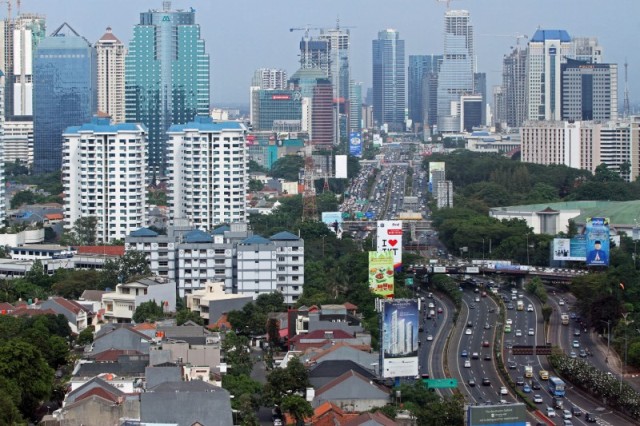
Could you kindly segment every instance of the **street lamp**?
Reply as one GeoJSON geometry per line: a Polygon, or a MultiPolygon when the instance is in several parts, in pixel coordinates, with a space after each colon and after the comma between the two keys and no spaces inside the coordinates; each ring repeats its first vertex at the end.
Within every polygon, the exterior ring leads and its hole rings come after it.
{"type": "Polygon", "coordinates": [[[634,321],[632,320],[627,320],[628,312],[622,314],[624,319],[625,325],[625,354],[624,359],[621,376],[620,379],[620,394],[622,391],[622,383],[626,368],[628,347],[628,338],[627,333],[628,325],[634,321]]]}
{"type": "Polygon", "coordinates": [[[608,359],[610,352],[610,320],[605,321],[603,320],[599,320],[599,321],[607,324],[607,339],[608,337],[607,346],[607,355],[605,359],[605,362],[608,363],[608,359]]]}

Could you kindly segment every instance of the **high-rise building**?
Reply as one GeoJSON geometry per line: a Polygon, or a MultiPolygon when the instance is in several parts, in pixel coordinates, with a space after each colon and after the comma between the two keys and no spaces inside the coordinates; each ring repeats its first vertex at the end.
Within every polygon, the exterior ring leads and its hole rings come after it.
{"type": "Polygon", "coordinates": [[[265,90],[270,89],[285,89],[287,86],[287,73],[284,69],[264,68],[260,68],[255,71],[252,80],[251,86],[254,87],[265,90]]]}
{"type": "Polygon", "coordinates": [[[487,92],[487,88],[486,86],[487,82],[487,78],[486,73],[474,73],[474,95],[480,96],[482,100],[481,103],[481,125],[486,125],[486,118],[487,92]]]}
{"type": "Polygon", "coordinates": [[[17,161],[24,165],[32,165],[34,156],[33,147],[34,136],[33,135],[33,120],[23,120],[21,121],[5,121],[3,128],[4,132],[3,137],[3,146],[4,162],[9,163],[14,163],[17,161]]]}
{"type": "Polygon", "coordinates": [[[5,101],[4,97],[5,91],[5,78],[2,72],[0,70],[0,222],[4,222],[6,215],[6,204],[5,181],[4,165],[6,160],[4,154],[4,128],[5,118],[4,109],[5,101]]]}
{"type": "Polygon", "coordinates": [[[88,41],[74,30],[65,22],[51,34],[40,42],[35,52],[33,81],[34,105],[34,173],[52,172],[60,169],[62,158],[62,133],[67,127],[89,122],[96,109],[96,71],[95,50],[88,41]]]}
{"type": "Polygon", "coordinates": [[[125,121],[125,65],[126,47],[112,32],[109,26],[104,35],[95,43],[97,62],[97,107],[99,111],[109,115],[114,123],[121,123],[125,121]]]}
{"type": "Polygon", "coordinates": [[[500,128],[500,131],[506,124],[505,98],[503,86],[502,85],[498,85],[493,87],[493,118],[492,125],[500,128]]]}
{"type": "Polygon", "coordinates": [[[248,182],[246,135],[248,130],[241,122],[215,122],[208,116],[196,116],[192,122],[179,125],[172,125],[168,131],[169,138],[167,159],[168,193],[168,201],[172,214],[171,219],[186,218],[195,227],[204,230],[210,230],[219,223],[246,222],[246,189],[248,182]]]}
{"type": "Polygon", "coordinates": [[[290,83],[295,91],[299,92],[302,99],[302,129],[308,131],[310,140],[315,145],[329,146],[334,144],[336,123],[335,120],[333,104],[333,87],[331,81],[327,78],[322,70],[318,68],[301,68],[292,75],[290,83]]]}
{"type": "Polygon", "coordinates": [[[97,219],[96,240],[105,243],[123,239],[132,232],[146,225],[146,129],[140,124],[127,123],[113,124],[108,116],[97,116],[89,123],[67,128],[64,132],[62,177],[65,196],[64,203],[65,228],[70,229],[80,217],[93,217],[97,219]]]}
{"type": "Polygon", "coordinates": [[[566,62],[566,58],[573,58],[575,54],[575,47],[568,33],[563,30],[548,30],[538,29],[528,43],[527,62],[526,74],[527,78],[526,94],[528,111],[527,120],[561,120],[561,64],[566,62]]]}
{"type": "Polygon", "coordinates": [[[527,54],[527,49],[521,49],[518,45],[510,54],[505,56],[503,60],[502,85],[502,93],[504,105],[504,116],[500,116],[500,121],[505,123],[509,127],[515,128],[520,127],[527,118],[526,74],[527,54]]]}
{"type": "Polygon", "coordinates": [[[562,80],[561,85],[562,109],[562,120],[569,120],[586,121],[590,120],[603,121],[615,120],[617,116],[618,91],[617,64],[590,63],[571,59],[567,59],[566,63],[562,64],[561,69],[562,80]]]}
{"type": "Polygon", "coordinates": [[[373,114],[379,128],[386,123],[391,131],[404,130],[405,122],[405,109],[406,105],[405,98],[406,73],[405,60],[405,41],[400,39],[399,32],[393,29],[388,29],[378,32],[378,39],[372,41],[373,81],[373,114]]]}
{"type": "Polygon", "coordinates": [[[290,131],[294,132],[301,131],[302,107],[302,98],[299,91],[287,89],[260,89],[253,92],[252,96],[253,100],[252,102],[253,106],[251,114],[251,122],[254,131],[290,131]]]}
{"type": "Polygon", "coordinates": [[[484,120],[482,119],[484,98],[480,95],[462,95],[460,101],[460,111],[459,115],[460,119],[460,127],[459,131],[464,132],[472,132],[474,127],[478,127],[483,125],[484,120]]]}
{"type": "Polygon", "coordinates": [[[426,111],[428,107],[424,102],[426,97],[424,91],[428,89],[424,86],[428,79],[427,74],[437,74],[439,70],[442,59],[442,55],[409,55],[408,74],[408,110],[409,118],[413,121],[414,125],[424,123],[429,114],[426,111]]]}
{"type": "Polygon", "coordinates": [[[166,161],[167,130],[173,124],[181,124],[189,122],[197,115],[208,115],[210,96],[210,71],[209,56],[205,51],[205,42],[200,37],[200,27],[195,21],[195,10],[171,10],[171,1],[163,1],[163,7],[159,10],[151,10],[140,14],[140,23],[134,27],[133,35],[125,61],[125,117],[127,122],[142,123],[148,128],[148,152],[150,169],[161,171],[167,166],[166,161]]]}
{"type": "Polygon", "coordinates": [[[335,28],[323,30],[317,38],[321,41],[326,41],[328,46],[328,53],[329,61],[328,76],[334,86],[334,97],[342,102],[349,99],[350,67],[350,32],[346,29],[342,29],[338,27],[335,28]]]}
{"type": "Polygon", "coordinates": [[[598,39],[594,37],[574,37],[573,42],[575,46],[575,60],[584,61],[593,64],[598,64],[603,62],[603,48],[599,44],[598,39]]]}
{"type": "Polygon", "coordinates": [[[354,132],[360,132],[362,128],[362,82],[356,82],[352,80],[350,85],[349,104],[349,133],[354,132]]]}
{"type": "Polygon", "coordinates": [[[444,29],[444,56],[438,79],[438,130],[442,132],[454,132],[459,130],[459,118],[454,114],[456,110],[455,104],[460,102],[460,96],[468,94],[473,94],[474,88],[475,55],[474,48],[473,28],[471,24],[469,12],[465,10],[450,10],[445,13],[444,29]]]}

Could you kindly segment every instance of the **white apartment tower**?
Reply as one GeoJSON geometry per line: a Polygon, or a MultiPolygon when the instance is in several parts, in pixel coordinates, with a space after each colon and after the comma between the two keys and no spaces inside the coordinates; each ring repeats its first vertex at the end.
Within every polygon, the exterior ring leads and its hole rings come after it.
{"type": "Polygon", "coordinates": [[[5,162],[4,153],[4,133],[5,113],[4,109],[5,103],[5,78],[2,72],[0,70],[0,222],[3,222],[6,216],[6,200],[5,185],[4,166],[5,162]]]}
{"type": "Polygon", "coordinates": [[[146,225],[146,172],[147,168],[146,145],[147,130],[143,125],[130,123],[111,124],[109,118],[104,116],[95,116],[91,122],[78,127],[70,127],[63,133],[62,176],[65,196],[64,205],[65,227],[69,230],[78,218],[92,216],[98,219],[96,240],[106,243],[124,238],[134,231],[146,225]]]}
{"type": "Polygon", "coordinates": [[[264,68],[255,70],[251,86],[260,87],[258,88],[264,90],[271,89],[283,89],[287,88],[287,73],[284,69],[264,68]]]}
{"type": "Polygon", "coordinates": [[[211,230],[218,224],[241,222],[246,222],[246,189],[248,181],[248,156],[246,142],[247,129],[241,122],[215,122],[209,116],[196,116],[193,122],[171,126],[167,132],[169,137],[167,157],[168,201],[172,214],[171,219],[186,218],[196,229],[211,230]]]}
{"type": "Polygon", "coordinates": [[[127,51],[125,46],[112,32],[109,26],[104,35],[95,43],[97,64],[97,105],[98,111],[110,115],[114,123],[123,123],[125,120],[125,59],[127,51]]]}

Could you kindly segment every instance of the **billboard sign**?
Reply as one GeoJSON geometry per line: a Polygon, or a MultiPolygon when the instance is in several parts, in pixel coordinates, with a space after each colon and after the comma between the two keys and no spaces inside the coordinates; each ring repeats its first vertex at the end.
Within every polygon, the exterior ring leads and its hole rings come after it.
{"type": "Polygon", "coordinates": [[[433,272],[436,273],[445,273],[447,272],[446,267],[442,266],[434,266],[433,268],[433,272]]]}
{"type": "Polygon", "coordinates": [[[525,404],[521,403],[515,403],[513,404],[487,405],[482,405],[478,406],[470,405],[468,409],[468,426],[525,426],[527,420],[525,404]]]}
{"type": "Polygon", "coordinates": [[[480,272],[479,269],[479,267],[475,266],[471,267],[471,266],[467,267],[466,268],[466,273],[471,274],[469,273],[478,274],[480,272]]]}
{"type": "Polygon", "coordinates": [[[592,218],[587,218],[586,225],[586,262],[587,266],[609,266],[609,250],[610,246],[609,237],[609,218],[594,217],[592,218]]]}
{"type": "Polygon", "coordinates": [[[383,362],[382,373],[384,378],[407,377],[415,377],[418,373],[418,344],[419,312],[418,301],[411,299],[397,299],[395,300],[386,300],[383,305],[382,350],[382,358],[383,362]]]}
{"type": "Polygon", "coordinates": [[[357,157],[362,157],[362,142],[361,133],[357,132],[351,132],[349,139],[349,151],[350,155],[357,157]]]}
{"type": "Polygon", "coordinates": [[[347,172],[347,156],[345,155],[336,155],[335,158],[335,178],[346,178],[348,177],[347,172]]]}
{"type": "Polygon", "coordinates": [[[377,221],[377,252],[389,251],[393,253],[394,268],[398,269],[401,267],[402,257],[402,221],[377,221]]]}
{"type": "Polygon", "coordinates": [[[386,252],[369,251],[369,272],[368,276],[370,290],[376,294],[386,298],[393,298],[394,292],[394,279],[393,256],[391,252],[385,251],[386,252]]]}
{"type": "Polygon", "coordinates": [[[326,224],[331,230],[337,233],[341,229],[341,225],[343,221],[343,217],[341,212],[322,212],[322,222],[326,224]]]}
{"type": "Polygon", "coordinates": [[[553,260],[560,261],[586,261],[586,239],[584,235],[578,235],[571,239],[565,238],[555,238],[553,242],[553,260]]]}

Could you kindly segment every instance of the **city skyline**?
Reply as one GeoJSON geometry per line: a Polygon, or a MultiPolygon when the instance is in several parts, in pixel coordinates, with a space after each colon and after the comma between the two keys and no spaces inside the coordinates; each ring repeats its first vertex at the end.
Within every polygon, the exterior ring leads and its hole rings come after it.
{"type": "MultiPolygon", "coordinates": [[[[291,75],[297,70],[299,62],[299,44],[303,32],[290,32],[289,28],[308,26],[334,28],[339,17],[341,26],[350,27],[351,39],[351,79],[364,82],[364,88],[371,87],[371,42],[382,28],[395,28],[406,42],[406,55],[441,53],[443,40],[442,20],[446,9],[444,4],[433,1],[392,4],[376,0],[372,2],[342,2],[327,0],[322,6],[301,8],[298,2],[282,0],[277,11],[267,5],[253,1],[241,4],[229,3],[221,10],[218,5],[200,0],[173,0],[172,8],[195,9],[211,61],[211,95],[213,104],[219,106],[232,103],[248,104],[247,92],[254,70],[264,67],[283,68],[291,75]],[[218,22],[237,22],[237,25],[210,25],[212,16],[218,22]],[[365,8],[372,13],[363,20],[362,13],[365,8]]],[[[619,70],[627,57],[629,64],[629,87],[632,104],[640,99],[640,78],[633,78],[640,75],[640,55],[627,50],[625,40],[633,40],[638,32],[631,20],[640,6],[635,0],[619,0],[615,9],[609,3],[595,0],[556,2],[544,0],[529,4],[507,2],[503,0],[487,0],[483,1],[462,0],[451,3],[451,9],[468,9],[473,19],[478,71],[487,73],[487,88],[500,83],[502,57],[516,44],[516,34],[532,36],[536,28],[565,29],[573,36],[597,36],[604,49],[604,62],[619,64],[619,70]],[[507,16],[502,26],[496,26],[495,16],[507,16]],[[614,32],[606,23],[614,20],[618,24],[614,32]]],[[[103,33],[106,27],[111,26],[115,35],[128,45],[141,11],[162,8],[162,1],[130,2],[115,0],[107,4],[69,0],[55,0],[35,3],[23,2],[21,12],[46,14],[48,34],[65,20],[94,44],[103,33]]],[[[619,82],[621,86],[625,83],[622,74],[619,82]]]]}

